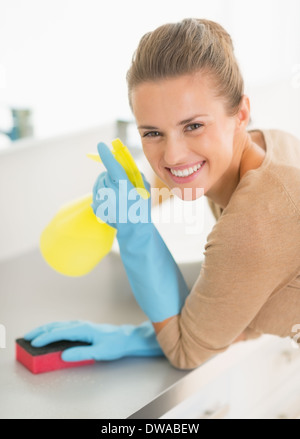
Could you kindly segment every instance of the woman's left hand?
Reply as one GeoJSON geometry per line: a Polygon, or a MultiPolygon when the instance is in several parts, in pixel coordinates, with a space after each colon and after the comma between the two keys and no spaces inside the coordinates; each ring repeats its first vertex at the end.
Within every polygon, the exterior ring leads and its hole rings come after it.
{"type": "Polygon", "coordinates": [[[79,321],[71,321],[53,322],[39,327],[27,333],[24,337],[26,340],[31,341],[32,347],[41,347],[51,343],[63,340],[74,341],[82,341],[90,344],[90,346],[73,347],[65,350],[62,354],[62,360],[71,362],[89,360],[115,360],[127,356],[154,356],[163,355],[161,348],[159,347],[153,327],[149,321],[145,322],[138,326],[132,325],[124,325],[118,326],[107,324],[96,324],[86,321],[79,321]]]}

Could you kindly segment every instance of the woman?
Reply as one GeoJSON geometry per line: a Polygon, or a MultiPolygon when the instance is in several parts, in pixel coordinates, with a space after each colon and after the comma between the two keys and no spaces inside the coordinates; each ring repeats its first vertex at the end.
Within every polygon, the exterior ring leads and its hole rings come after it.
{"type": "MultiPolygon", "coordinates": [[[[106,341],[108,336],[104,325],[77,323],[50,324],[31,332],[27,337],[36,346],[60,339],[69,334],[71,339],[81,339],[92,343],[92,348],[73,348],[64,354],[64,360],[120,358],[125,355],[165,355],[175,367],[188,369],[196,367],[212,356],[224,351],[235,341],[253,338],[265,333],[283,337],[295,335],[294,328],[300,321],[300,142],[290,134],[277,130],[247,131],[250,114],[249,98],[244,95],[243,81],[228,33],[219,24],[206,20],[186,19],[179,23],[162,26],[142,38],[127,76],[130,103],[141,137],[144,152],[157,177],[185,200],[187,189],[193,200],[204,192],[218,221],[207,239],[201,272],[190,293],[180,271],[151,221],[138,224],[122,223],[115,218],[107,221],[116,228],[122,258],[134,295],[150,321],[138,327],[109,327],[109,335],[114,338],[114,353],[106,341]]],[[[101,144],[97,148],[107,171],[100,175],[94,187],[93,209],[101,217],[102,206],[101,189],[111,187],[120,198],[119,182],[126,179],[126,175],[118,165],[105,145],[101,144]]],[[[149,208],[150,199],[141,201],[149,208]]]]}

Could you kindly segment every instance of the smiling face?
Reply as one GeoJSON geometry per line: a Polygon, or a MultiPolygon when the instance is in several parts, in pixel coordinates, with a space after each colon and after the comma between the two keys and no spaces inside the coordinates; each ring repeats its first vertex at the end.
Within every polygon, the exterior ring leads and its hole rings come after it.
{"type": "Polygon", "coordinates": [[[142,141],[143,150],[152,168],[159,178],[171,189],[179,188],[184,199],[184,188],[192,188],[192,199],[199,197],[199,188],[203,188],[204,193],[208,196],[219,190],[227,183],[234,165],[235,159],[234,140],[236,129],[237,116],[228,116],[222,99],[214,96],[213,89],[208,77],[200,73],[196,73],[157,81],[141,83],[133,89],[131,97],[132,107],[142,141]]]}

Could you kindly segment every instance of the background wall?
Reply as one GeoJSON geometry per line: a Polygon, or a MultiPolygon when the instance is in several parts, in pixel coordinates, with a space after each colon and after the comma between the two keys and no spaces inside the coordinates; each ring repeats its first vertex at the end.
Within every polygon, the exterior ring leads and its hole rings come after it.
{"type": "MultiPolygon", "coordinates": [[[[218,21],[227,29],[232,36],[239,61],[248,87],[261,87],[273,85],[275,94],[280,82],[299,94],[300,82],[300,0],[212,0],[208,1],[200,0],[152,0],[148,2],[137,0],[113,0],[106,2],[99,0],[0,0],[0,105],[31,108],[34,113],[33,121],[36,137],[42,137],[89,128],[119,118],[130,118],[131,114],[128,106],[125,76],[133,53],[143,34],[166,22],[176,21],[188,17],[203,17],[218,21]]],[[[275,105],[279,120],[284,119],[287,110],[275,105]]],[[[274,109],[273,103],[263,100],[264,113],[274,109]]]]}
{"type": "MultiPolygon", "coordinates": [[[[246,83],[246,92],[250,96],[252,107],[252,125],[256,127],[284,129],[300,136],[300,4],[299,0],[251,0],[184,0],[152,0],[148,2],[137,0],[114,0],[107,2],[96,0],[0,0],[0,106],[24,107],[33,109],[35,138],[18,141],[0,152],[0,260],[12,257],[38,246],[40,233],[61,205],[90,191],[100,169],[98,165],[84,158],[87,152],[95,151],[98,140],[109,142],[116,135],[115,122],[118,118],[132,119],[128,105],[125,76],[133,53],[142,35],[164,23],[190,17],[202,17],[219,21],[231,34],[246,83]]],[[[201,238],[201,246],[213,220],[206,212],[205,232],[201,238]]],[[[175,243],[179,236],[178,232],[168,240],[175,243]]],[[[199,250],[198,242],[194,240],[195,256],[199,250]]],[[[0,110],[0,127],[4,115],[0,110]]],[[[141,169],[146,173],[145,162],[141,169]]]]}
{"type": "Polygon", "coordinates": [[[0,203],[1,207],[0,226],[0,261],[17,255],[38,247],[41,233],[46,226],[59,209],[65,204],[91,192],[95,180],[100,172],[104,170],[103,165],[88,159],[85,155],[90,152],[96,152],[96,146],[100,139],[108,143],[115,135],[114,124],[108,124],[95,129],[86,130],[70,135],[60,136],[39,140],[32,139],[19,141],[17,146],[9,151],[0,158],[0,203]]]}

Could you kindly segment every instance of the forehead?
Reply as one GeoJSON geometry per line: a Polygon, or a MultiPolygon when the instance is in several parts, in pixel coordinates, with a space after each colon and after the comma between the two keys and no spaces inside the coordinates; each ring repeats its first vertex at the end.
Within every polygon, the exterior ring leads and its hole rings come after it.
{"type": "Polygon", "coordinates": [[[220,99],[215,98],[214,88],[207,75],[198,73],[172,78],[163,79],[155,81],[141,83],[133,89],[131,96],[132,108],[137,121],[141,122],[148,118],[172,117],[172,114],[177,119],[179,114],[183,116],[197,112],[206,113],[216,111],[216,107],[220,105],[220,99]]]}

